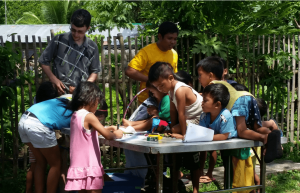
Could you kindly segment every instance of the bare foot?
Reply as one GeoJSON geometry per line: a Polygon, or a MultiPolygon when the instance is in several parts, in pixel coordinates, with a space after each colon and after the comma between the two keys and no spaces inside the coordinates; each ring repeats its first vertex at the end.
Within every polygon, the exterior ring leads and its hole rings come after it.
{"type": "Polygon", "coordinates": [[[128,120],[123,118],[122,120],[123,126],[128,127],[126,126],[131,126],[129,121],[128,120]]]}

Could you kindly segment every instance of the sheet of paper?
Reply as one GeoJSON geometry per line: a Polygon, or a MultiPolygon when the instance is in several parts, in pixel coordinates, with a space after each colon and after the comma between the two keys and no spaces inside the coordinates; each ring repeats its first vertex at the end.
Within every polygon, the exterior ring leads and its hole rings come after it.
{"type": "Polygon", "coordinates": [[[197,125],[190,123],[189,123],[187,127],[187,129],[184,141],[182,142],[202,142],[211,141],[213,140],[214,132],[213,130],[208,128],[197,125]]]}

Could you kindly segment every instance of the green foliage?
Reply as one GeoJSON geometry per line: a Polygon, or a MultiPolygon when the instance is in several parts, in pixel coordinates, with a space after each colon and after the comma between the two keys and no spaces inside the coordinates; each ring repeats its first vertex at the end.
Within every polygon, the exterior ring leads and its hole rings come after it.
{"type": "Polygon", "coordinates": [[[0,182],[0,192],[16,192],[21,193],[26,192],[26,174],[27,174],[26,170],[18,170],[18,174],[17,178],[11,179],[12,168],[12,164],[7,162],[4,173],[1,172],[0,174],[0,178],[2,179],[0,182]]]}
{"type": "MultiPolygon", "coordinates": [[[[42,20],[43,20],[41,11],[42,1],[36,1],[30,0],[28,1],[6,1],[7,9],[7,24],[15,24],[18,19],[21,18],[24,12],[29,12],[29,11],[33,13],[39,18],[42,20]]],[[[5,21],[4,20],[5,17],[4,12],[5,14],[4,7],[4,1],[1,1],[0,4],[0,22],[4,21],[3,22],[2,24],[4,24],[5,21]]]]}
{"type": "Polygon", "coordinates": [[[209,39],[205,33],[204,35],[200,35],[196,36],[200,39],[196,39],[195,42],[192,52],[195,54],[197,54],[201,53],[207,55],[205,56],[210,56],[214,54],[218,55],[223,58],[225,59],[227,58],[226,51],[227,51],[226,47],[221,41],[217,41],[217,37],[214,37],[209,39]]]}
{"type": "Polygon", "coordinates": [[[92,17],[92,23],[91,21],[92,30],[98,29],[99,31],[103,31],[107,29],[110,30],[115,27],[122,28],[127,28],[132,29],[133,27],[132,23],[136,23],[134,21],[135,11],[137,4],[136,2],[126,2],[119,0],[117,1],[89,1],[85,2],[84,7],[86,9],[91,13],[92,17]]]}
{"type": "Polygon", "coordinates": [[[65,24],[69,23],[71,15],[76,9],[80,8],[80,3],[74,1],[70,1],[64,0],[62,1],[42,1],[41,3],[41,7],[40,12],[36,12],[30,11],[23,12],[23,15],[14,23],[19,24],[65,24]],[[36,13],[40,13],[40,15],[36,15],[36,13]]]}

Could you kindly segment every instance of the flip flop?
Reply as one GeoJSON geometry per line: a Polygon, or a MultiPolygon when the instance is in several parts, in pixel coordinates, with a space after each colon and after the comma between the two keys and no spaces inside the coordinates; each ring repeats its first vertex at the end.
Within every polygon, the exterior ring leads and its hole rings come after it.
{"type": "Polygon", "coordinates": [[[207,184],[212,182],[216,180],[217,179],[213,178],[212,179],[208,176],[201,176],[199,180],[199,183],[207,184]]]}
{"type": "MultiPolygon", "coordinates": [[[[277,146],[277,152],[276,159],[278,159],[282,157],[283,155],[283,153],[281,143],[281,139],[280,139],[278,145],[277,146]]],[[[269,120],[273,120],[277,127],[280,132],[280,138],[284,135],[283,134],[281,129],[280,131],[280,129],[277,122],[275,121],[277,120],[271,119],[269,120]]]]}
{"type": "MultiPolygon", "coordinates": [[[[269,134],[268,135],[268,140],[266,146],[266,154],[264,159],[265,163],[269,163],[271,162],[279,156],[280,156],[280,152],[278,148],[280,145],[281,147],[281,142],[280,131],[278,130],[274,130],[269,134]]],[[[282,155],[282,149],[281,151],[281,157],[282,155]]]]}

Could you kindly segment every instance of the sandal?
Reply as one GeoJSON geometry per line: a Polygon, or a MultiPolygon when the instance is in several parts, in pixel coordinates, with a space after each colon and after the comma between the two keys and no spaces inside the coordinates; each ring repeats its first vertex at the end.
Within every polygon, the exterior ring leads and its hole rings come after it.
{"type": "Polygon", "coordinates": [[[265,163],[269,163],[276,159],[277,157],[282,156],[281,142],[280,131],[278,130],[274,130],[269,134],[268,135],[268,140],[266,146],[266,152],[265,157],[264,159],[265,163]],[[279,146],[280,148],[280,149],[278,148],[279,146]]]}

